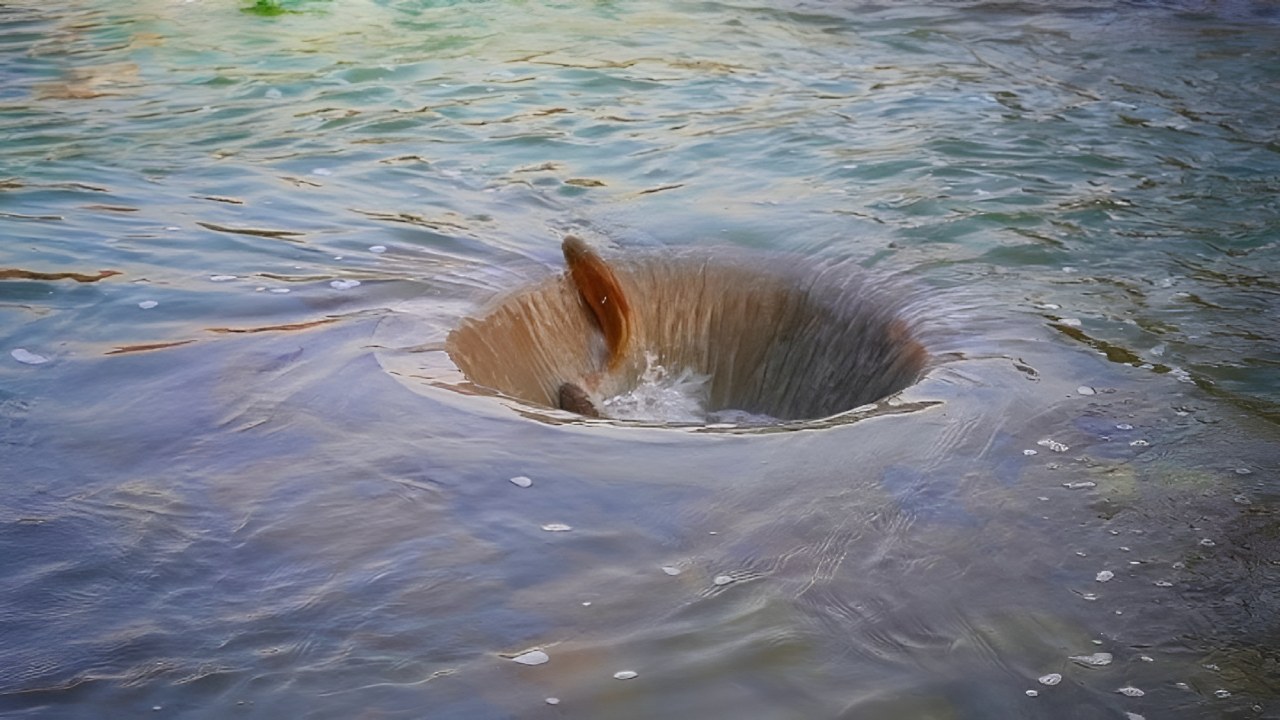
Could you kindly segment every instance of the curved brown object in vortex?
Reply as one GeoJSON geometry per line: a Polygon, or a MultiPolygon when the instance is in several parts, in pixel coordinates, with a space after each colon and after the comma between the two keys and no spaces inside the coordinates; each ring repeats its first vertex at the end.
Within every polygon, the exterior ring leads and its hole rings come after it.
{"type": "Polygon", "coordinates": [[[599,412],[584,389],[573,383],[566,382],[560,386],[557,401],[560,409],[576,413],[584,416],[596,418],[601,417],[599,412]]]}
{"type": "Polygon", "coordinates": [[[632,319],[630,306],[612,270],[604,260],[581,239],[571,235],[564,238],[562,249],[570,277],[582,300],[590,310],[604,336],[606,347],[606,370],[614,370],[625,355],[631,337],[632,319]]]}

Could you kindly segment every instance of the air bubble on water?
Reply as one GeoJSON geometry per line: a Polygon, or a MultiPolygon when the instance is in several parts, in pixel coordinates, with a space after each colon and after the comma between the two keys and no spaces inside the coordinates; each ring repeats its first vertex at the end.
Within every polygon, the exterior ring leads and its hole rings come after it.
{"type": "Polygon", "coordinates": [[[16,348],[9,353],[17,361],[24,364],[33,365],[43,364],[49,361],[48,357],[29,351],[24,348],[16,348]]]}
{"type": "Polygon", "coordinates": [[[1061,308],[1060,304],[1052,303],[1043,303],[1036,306],[1042,309],[1051,310],[1057,310],[1061,308]]]}
{"type": "Polygon", "coordinates": [[[1141,689],[1131,686],[1124,686],[1116,690],[1116,692],[1129,697],[1140,697],[1146,694],[1141,689]]]}
{"type": "Polygon", "coordinates": [[[726,585],[734,582],[736,580],[732,576],[726,575],[720,575],[713,578],[713,583],[718,586],[726,585]]]}
{"type": "Polygon", "coordinates": [[[1046,447],[1052,451],[1061,453],[1069,450],[1069,446],[1065,444],[1046,438],[1037,442],[1038,445],[1046,447]]]}
{"type": "Polygon", "coordinates": [[[1134,426],[1128,423],[1120,423],[1115,425],[1116,429],[1124,431],[1128,431],[1133,430],[1134,426]]]}
{"type": "Polygon", "coordinates": [[[1024,449],[1022,453],[1026,456],[1033,456],[1038,454],[1038,451],[1031,449],[1024,449]]]}
{"type": "Polygon", "coordinates": [[[675,576],[680,575],[681,571],[678,567],[667,565],[669,566],[662,566],[661,569],[664,573],[670,576],[675,576]]]}
{"type": "Polygon", "coordinates": [[[1220,699],[1224,699],[1230,697],[1231,693],[1224,689],[1219,689],[1214,692],[1215,697],[1220,699]]]}
{"type": "Polygon", "coordinates": [[[1076,551],[1075,554],[1080,557],[1087,557],[1087,553],[1084,551],[1076,551]]]}
{"type": "Polygon", "coordinates": [[[1149,663],[1154,662],[1154,658],[1153,658],[1149,656],[1143,655],[1138,658],[1143,662],[1147,662],[1149,663]]]}
{"type": "Polygon", "coordinates": [[[509,481],[513,484],[524,489],[529,487],[534,483],[531,479],[525,476],[516,476],[510,478],[509,481]]]}
{"type": "Polygon", "coordinates": [[[218,274],[209,276],[209,280],[213,282],[227,282],[238,279],[235,275],[218,274]]]}
{"type": "Polygon", "coordinates": [[[350,279],[341,279],[337,280],[330,281],[330,286],[339,290],[347,290],[358,286],[362,283],[358,280],[350,279]]]}
{"type": "Polygon", "coordinates": [[[1126,712],[1125,715],[1126,720],[1145,720],[1145,717],[1139,714],[1130,712],[1126,712]]]}
{"type": "Polygon", "coordinates": [[[1037,697],[1040,692],[1034,689],[1029,689],[1025,691],[1027,696],[1032,697],[1037,697]]]}
{"type": "Polygon", "coordinates": [[[1090,396],[1096,394],[1095,389],[1089,386],[1082,385],[1077,388],[1076,391],[1079,395],[1086,396],[1090,396]]]}
{"type": "Polygon", "coordinates": [[[272,288],[268,291],[277,294],[286,294],[292,291],[290,288],[272,288]]]}
{"type": "Polygon", "coordinates": [[[1241,505],[1252,505],[1251,500],[1246,496],[1242,494],[1238,494],[1233,497],[1233,501],[1241,505]]]}
{"type": "Polygon", "coordinates": [[[283,93],[279,89],[275,88],[270,88],[265,91],[264,96],[268,99],[279,99],[283,97],[283,93]]]}
{"type": "Polygon", "coordinates": [[[1105,582],[1110,581],[1114,576],[1114,572],[1107,570],[1099,571],[1095,577],[1097,582],[1105,582]]]}
{"type": "Polygon", "coordinates": [[[584,601],[580,604],[584,607],[589,607],[593,604],[592,603],[591,601],[584,601]]]}
{"type": "Polygon", "coordinates": [[[548,532],[567,532],[573,529],[570,525],[562,523],[549,523],[541,526],[541,529],[548,532]]]}
{"type": "Polygon", "coordinates": [[[1061,673],[1049,673],[1038,678],[1038,682],[1047,686],[1054,686],[1060,683],[1062,679],[1061,673]]]}
{"type": "Polygon", "coordinates": [[[1144,447],[1149,445],[1149,442],[1143,439],[1137,439],[1129,443],[1130,446],[1139,447],[1144,447]]]}
{"type": "Polygon", "coordinates": [[[560,699],[556,697],[549,697],[545,699],[546,704],[551,705],[557,705],[560,703],[560,699]]]}
{"type": "Polygon", "coordinates": [[[1252,474],[1253,471],[1249,468],[1245,467],[1235,468],[1235,473],[1241,475],[1247,475],[1252,474]]]}
{"type": "Polygon", "coordinates": [[[1094,601],[1098,600],[1100,596],[1094,593],[1090,592],[1084,592],[1080,594],[1082,598],[1087,601],[1094,601]]]}
{"type": "Polygon", "coordinates": [[[316,168],[311,171],[313,175],[324,176],[328,176],[332,175],[332,170],[325,168],[316,168]]]}
{"type": "Polygon", "coordinates": [[[157,307],[159,303],[153,300],[146,300],[138,303],[138,307],[142,309],[151,309],[157,307]]]}
{"type": "Polygon", "coordinates": [[[1081,320],[1077,318],[1062,318],[1059,322],[1063,325],[1071,327],[1080,327],[1082,324],[1081,320]]]}
{"type": "Polygon", "coordinates": [[[1204,668],[1214,672],[1218,672],[1221,668],[1217,665],[1212,663],[1202,665],[1204,668]]]}
{"type": "Polygon", "coordinates": [[[382,245],[373,245],[368,248],[369,251],[376,254],[381,254],[387,252],[387,247],[382,245]]]}
{"type": "Polygon", "coordinates": [[[1163,580],[1156,580],[1153,584],[1158,587],[1167,588],[1172,587],[1173,583],[1169,581],[1163,580]]]}
{"type": "Polygon", "coordinates": [[[550,658],[546,653],[540,650],[532,650],[516,656],[512,658],[512,661],[520,664],[534,666],[544,664],[548,662],[550,658]]]}
{"type": "Polygon", "coordinates": [[[627,680],[632,679],[638,676],[637,672],[629,670],[625,670],[614,673],[613,678],[620,680],[627,680]]]}
{"type": "Polygon", "coordinates": [[[1063,483],[1063,487],[1064,487],[1070,490],[1085,489],[1095,487],[1096,483],[1092,481],[1081,481],[1077,482],[1073,482],[1063,483]]]}
{"type": "Polygon", "coordinates": [[[1206,547],[1213,547],[1216,545],[1215,541],[1209,538],[1204,538],[1199,541],[1199,545],[1206,547]]]}

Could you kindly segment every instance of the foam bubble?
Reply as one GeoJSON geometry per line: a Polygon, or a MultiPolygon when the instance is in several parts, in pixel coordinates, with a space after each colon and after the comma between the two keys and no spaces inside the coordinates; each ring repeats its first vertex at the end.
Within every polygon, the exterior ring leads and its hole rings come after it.
{"type": "Polygon", "coordinates": [[[546,653],[540,650],[534,650],[519,655],[511,659],[515,662],[520,664],[533,666],[543,664],[548,662],[550,658],[546,653]]]}
{"type": "Polygon", "coordinates": [[[1084,665],[1095,667],[1101,667],[1111,664],[1113,657],[1111,653],[1099,652],[1090,655],[1072,656],[1068,659],[1084,665]]]}
{"type": "Polygon", "coordinates": [[[1132,686],[1124,686],[1116,690],[1116,692],[1130,697],[1142,697],[1146,693],[1142,690],[1132,686]]]}
{"type": "Polygon", "coordinates": [[[23,348],[18,348],[11,351],[11,356],[17,361],[24,364],[37,365],[45,363],[49,361],[48,357],[29,351],[23,348]]]}

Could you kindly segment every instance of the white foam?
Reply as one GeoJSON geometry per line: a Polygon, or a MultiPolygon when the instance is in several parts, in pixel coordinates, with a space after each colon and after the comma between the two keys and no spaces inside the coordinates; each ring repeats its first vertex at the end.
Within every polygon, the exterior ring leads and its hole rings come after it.
{"type": "Polygon", "coordinates": [[[1089,655],[1071,656],[1069,659],[1075,662],[1094,667],[1101,667],[1111,664],[1113,657],[1112,653],[1100,652],[1089,655]]]}
{"type": "Polygon", "coordinates": [[[706,421],[707,416],[705,408],[708,377],[686,370],[675,373],[657,363],[657,357],[646,353],[647,364],[638,385],[630,391],[607,399],[602,403],[605,414],[613,419],[678,423],[701,423],[706,421]]]}
{"type": "Polygon", "coordinates": [[[666,423],[695,423],[715,427],[728,428],[743,426],[775,425],[780,421],[772,416],[731,408],[708,411],[706,407],[710,377],[685,368],[678,371],[662,366],[655,355],[647,352],[645,369],[635,387],[628,391],[605,399],[601,404],[602,414],[614,419],[666,423]]]}
{"type": "Polygon", "coordinates": [[[514,662],[525,665],[539,665],[547,663],[550,658],[546,653],[540,650],[534,650],[522,654],[512,658],[514,662]]]}
{"type": "Polygon", "coordinates": [[[1138,688],[1131,686],[1124,686],[1116,690],[1116,692],[1130,697],[1140,697],[1145,695],[1144,691],[1138,688]]]}
{"type": "Polygon", "coordinates": [[[17,361],[24,364],[35,365],[42,364],[48,362],[49,358],[39,354],[29,351],[24,348],[18,348],[11,351],[11,356],[17,361]]]}

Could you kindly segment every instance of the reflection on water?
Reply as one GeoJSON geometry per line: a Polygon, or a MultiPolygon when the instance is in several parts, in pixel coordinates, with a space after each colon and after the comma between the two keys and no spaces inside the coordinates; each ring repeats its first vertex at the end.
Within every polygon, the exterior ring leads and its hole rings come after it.
{"type": "MultiPolygon", "coordinates": [[[[283,15],[248,14],[233,2],[73,3],[0,6],[0,459],[1,715],[19,717],[155,716],[524,718],[1267,717],[1277,713],[1277,345],[1277,9],[1272,2],[881,5],[837,3],[285,2],[283,15]],[[626,258],[796,258],[680,302],[691,321],[793,269],[839,287],[841,267],[919,290],[903,308],[918,314],[933,361],[918,382],[861,413],[781,431],[625,426],[584,419],[470,385],[446,352],[450,332],[481,320],[497,299],[559,282],[561,237],[570,232],[626,258]],[[537,666],[510,659],[533,649],[550,658],[537,666]]],[[[782,400],[839,393],[763,382],[782,400]]],[[[518,351],[491,363],[519,374],[532,360],[518,351]]],[[[671,271],[672,292],[694,292],[671,271]]]]}

